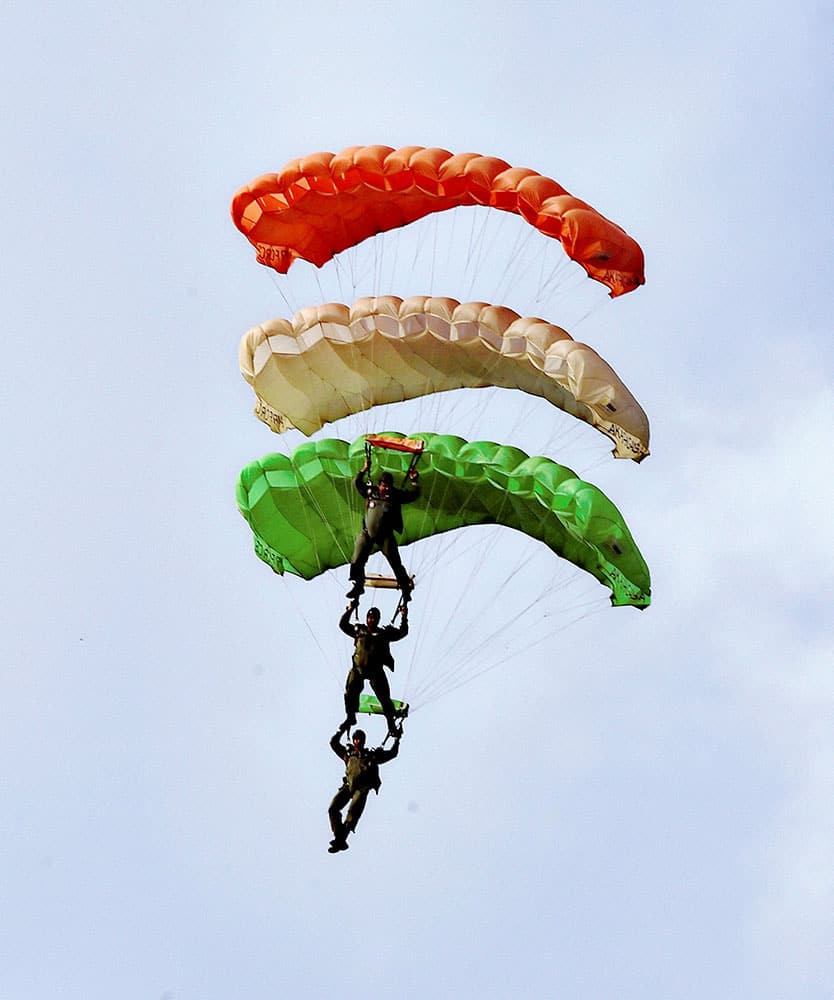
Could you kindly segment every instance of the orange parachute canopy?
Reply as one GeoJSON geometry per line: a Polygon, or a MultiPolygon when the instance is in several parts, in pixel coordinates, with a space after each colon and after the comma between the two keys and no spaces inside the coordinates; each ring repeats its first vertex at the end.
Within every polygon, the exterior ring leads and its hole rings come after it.
{"type": "Polygon", "coordinates": [[[277,174],[265,174],[238,190],[232,199],[231,212],[235,225],[256,248],[258,261],[284,274],[298,257],[320,267],[336,254],[376,234],[404,226],[430,214],[459,206],[486,206],[518,214],[546,236],[559,239],[569,257],[579,263],[591,277],[609,287],[612,297],[631,291],[644,283],[644,260],[641,248],[624,230],[550,179],[528,168],[512,167],[502,159],[473,153],[454,154],[442,149],[411,146],[395,150],[384,145],[350,147],[337,154],[321,152],[291,161],[277,174]]]}

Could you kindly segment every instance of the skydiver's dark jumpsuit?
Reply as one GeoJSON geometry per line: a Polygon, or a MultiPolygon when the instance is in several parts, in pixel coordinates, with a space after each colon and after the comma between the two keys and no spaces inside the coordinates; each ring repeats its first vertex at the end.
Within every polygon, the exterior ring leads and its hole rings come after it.
{"type": "Polygon", "coordinates": [[[340,734],[336,732],[329,742],[333,752],[345,762],[345,776],[342,784],[333,798],[328,811],[332,831],[336,840],[345,840],[348,834],[354,831],[363,812],[368,794],[372,788],[378,793],[381,783],[377,765],[390,761],[398,755],[400,738],[396,738],[390,751],[379,748],[371,749],[363,748],[359,750],[350,745],[340,743],[340,734]],[[349,808],[343,823],[341,811],[349,802],[349,808]]]}
{"type": "Polygon", "coordinates": [[[366,499],[362,531],[357,535],[348,578],[364,587],[366,562],[375,547],[379,548],[389,563],[402,592],[406,594],[410,592],[410,581],[401,561],[394,533],[403,531],[401,505],[414,501],[420,494],[419,486],[415,483],[412,490],[406,491],[392,487],[387,498],[381,500],[377,488],[366,476],[361,470],[354,479],[355,488],[366,499]]]}
{"type": "Polygon", "coordinates": [[[389,683],[383,667],[394,670],[394,660],[390,650],[390,643],[405,637],[408,633],[408,620],[404,616],[399,627],[389,625],[382,628],[372,629],[367,625],[350,623],[351,608],[347,607],[339,622],[339,628],[346,634],[353,638],[355,643],[351,668],[346,680],[344,699],[346,718],[354,723],[359,704],[359,698],[367,679],[379,702],[392,733],[396,728],[395,710],[391,699],[389,683]]]}

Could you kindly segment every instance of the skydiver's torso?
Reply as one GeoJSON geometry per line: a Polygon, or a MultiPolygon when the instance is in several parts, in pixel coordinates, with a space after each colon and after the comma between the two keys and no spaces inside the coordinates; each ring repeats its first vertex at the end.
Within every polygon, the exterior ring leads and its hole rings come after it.
{"type": "Polygon", "coordinates": [[[383,630],[371,630],[366,626],[358,625],[356,629],[355,644],[353,656],[353,664],[361,672],[370,669],[381,667],[390,654],[389,646],[390,638],[383,630]]]}
{"type": "Polygon", "coordinates": [[[373,494],[367,500],[364,521],[365,530],[371,538],[391,533],[392,528],[392,516],[398,505],[393,499],[383,499],[373,494]]]}
{"type": "Polygon", "coordinates": [[[365,788],[378,787],[380,783],[378,767],[376,761],[376,756],[373,750],[364,750],[357,751],[351,747],[347,750],[345,778],[345,783],[352,792],[365,788]]]}

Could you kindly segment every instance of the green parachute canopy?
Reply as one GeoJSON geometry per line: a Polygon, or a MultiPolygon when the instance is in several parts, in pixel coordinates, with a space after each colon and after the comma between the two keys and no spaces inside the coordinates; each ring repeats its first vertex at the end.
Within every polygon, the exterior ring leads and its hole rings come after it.
{"type": "MultiPolygon", "coordinates": [[[[468,442],[454,435],[412,434],[426,444],[419,464],[421,496],[402,508],[404,529],[399,538],[400,546],[469,525],[500,524],[542,541],[557,555],[590,573],[611,590],[611,604],[646,608],[650,603],[650,571],[618,510],[598,488],[578,478],[574,472],[542,456],[530,457],[519,449],[490,442],[468,442]]],[[[308,579],[350,562],[356,535],[362,526],[363,502],[353,482],[365,459],[366,437],[350,442],[334,439],[306,442],[291,455],[272,454],[243,468],[237,484],[237,505],[253,531],[256,554],[279,574],[289,572],[308,579]]],[[[375,450],[374,478],[384,470],[404,479],[413,454],[387,449],[375,450]]],[[[400,433],[389,432],[387,438],[404,438],[400,433]]]]}

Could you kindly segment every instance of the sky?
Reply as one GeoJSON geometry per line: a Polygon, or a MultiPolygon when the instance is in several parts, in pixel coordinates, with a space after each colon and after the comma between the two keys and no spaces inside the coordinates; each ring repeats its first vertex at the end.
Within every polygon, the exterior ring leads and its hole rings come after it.
{"type": "MultiPolygon", "coordinates": [[[[2,280],[4,309],[2,654],[0,658],[0,1000],[215,1000],[334,996],[828,1000],[834,986],[834,668],[830,431],[834,409],[829,309],[832,264],[832,8],[830,4],[484,3],[78,4],[11,4],[2,34],[2,280]],[[350,645],[338,632],[346,570],[311,584],[276,577],[256,557],[233,491],[241,467],[284,444],[253,416],[253,394],[238,372],[237,345],[246,329],[314,301],[335,271],[283,281],[259,264],[227,212],[236,188],[302,154],[368,143],[485,152],[552,177],[630,232],[646,251],[646,287],[578,316],[575,331],[618,370],[651,417],[652,455],[638,466],[608,458],[604,439],[548,413],[564,453],[550,455],[596,482],[621,509],[653,573],[651,609],[608,609],[603,589],[538,553],[523,556],[513,587],[521,598],[547,595],[551,640],[522,649],[531,619],[490,648],[481,675],[417,709],[347,852],[331,857],[326,810],[342,772],[327,743],[339,720],[350,645]]],[[[466,547],[462,582],[441,554],[419,580],[393,681],[444,664],[459,634],[487,630],[505,598],[482,592],[466,547]]],[[[517,427],[517,401],[496,397],[466,429],[488,437],[517,427]]],[[[467,297],[440,257],[436,288],[409,291],[467,297]]],[[[482,268],[498,288],[507,262],[496,248],[482,268]]],[[[553,309],[512,285],[512,308],[553,309]]],[[[423,566],[419,545],[402,554],[423,566]]]]}

